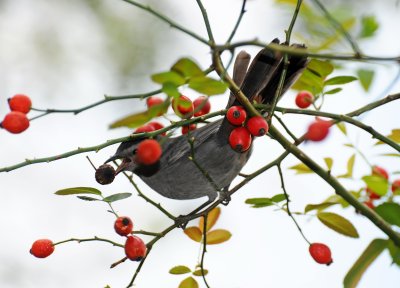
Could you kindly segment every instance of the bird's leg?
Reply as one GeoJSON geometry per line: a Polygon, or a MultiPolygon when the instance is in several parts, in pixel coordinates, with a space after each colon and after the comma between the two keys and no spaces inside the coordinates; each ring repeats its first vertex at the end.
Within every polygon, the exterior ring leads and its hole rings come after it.
{"type": "Polygon", "coordinates": [[[214,202],[215,198],[213,199],[209,198],[207,201],[188,214],[186,215],[181,215],[175,218],[175,224],[179,227],[183,229],[185,229],[189,221],[193,219],[198,218],[203,212],[202,210],[209,205],[214,202]]]}
{"type": "Polygon", "coordinates": [[[228,205],[231,200],[231,195],[227,192],[229,192],[229,185],[225,187],[221,190],[219,196],[220,194],[221,203],[226,206],[228,205]]]}

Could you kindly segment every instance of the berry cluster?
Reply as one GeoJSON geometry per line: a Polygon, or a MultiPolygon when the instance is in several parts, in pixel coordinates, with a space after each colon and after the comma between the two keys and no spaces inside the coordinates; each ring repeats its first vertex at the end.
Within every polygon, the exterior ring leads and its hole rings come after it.
{"type": "Polygon", "coordinates": [[[127,258],[133,261],[140,261],[146,254],[147,249],[142,239],[134,235],[127,236],[133,232],[133,223],[130,218],[125,216],[120,216],[122,217],[118,217],[114,223],[114,228],[117,234],[121,236],[126,236],[127,238],[124,247],[125,253],[127,258]]]}
{"type": "Polygon", "coordinates": [[[0,126],[9,132],[14,134],[18,134],[24,132],[28,128],[30,124],[29,120],[26,115],[31,109],[32,103],[29,97],[25,95],[21,94],[17,94],[7,100],[11,111],[5,117],[1,123],[0,126]]]}
{"type": "MultiPolygon", "coordinates": [[[[177,98],[172,100],[171,106],[174,112],[180,117],[184,119],[189,119],[194,116],[197,117],[205,115],[209,113],[211,109],[211,105],[207,96],[200,96],[192,102],[191,99],[184,95],[181,95],[177,98]]],[[[148,108],[158,105],[161,105],[165,102],[161,98],[154,96],[147,98],[146,103],[148,108]]],[[[197,127],[196,123],[188,125],[182,126],[181,131],[182,134],[186,134],[190,131],[194,131],[197,127]]],[[[144,127],[159,122],[151,122],[140,128],[144,127]]],[[[142,132],[149,132],[153,131],[152,129],[147,131],[139,131],[142,132]]],[[[163,128],[163,126],[160,128],[153,129],[156,130],[163,128]]],[[[137,129],[135,132],[139,133],[137,129]]]]}
{"type": "Polygon", "coordinates": [[[252,138],[253,136],[257,137],[264,136],[268,132],[269,128],[267,121],[261,116],[256,116],[252,117],[247,120],[247,113],[245,109],[241,106],[233,106],[228,109],[226,116],[228,122],[235,126],[240,126],[233,129],[229,137],[229,142],[232,149],[238,152],[243,152],[247,151],[250,147],[253,139],[252,138]]]}

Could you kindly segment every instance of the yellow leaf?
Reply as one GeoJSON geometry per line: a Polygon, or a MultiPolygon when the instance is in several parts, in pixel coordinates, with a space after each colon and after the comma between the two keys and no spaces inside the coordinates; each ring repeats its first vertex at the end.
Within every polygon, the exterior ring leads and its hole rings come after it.
{"type": "Polygon", "coordinates": [[[185,279],[180,283],[179,288],[198,288],[199,286],[196,280],[192,277],[189,277],[185,279]]]}
{"type": "Polygon", "coordinates": [[[219,244],[229,240],[231,237],[232,236],[230,232],[226,230],[222,229],[217,229],[207,233],[207,244],[219,244]]]}
{"type": "Polygon", "coordinates": [[[189,238],[197,242],[200,242],[202,239],[202,233],[198,227],[193,226],[185,229],[184,232],[189,238]]]}
{"type": "MultiPolygon", "coordinates": [[[[208,232],[215,224],[220,216],[221,210],[219,207],[215,207],[215,208],[211,210],[208,214],[207,219],[207,224],[206,231],[208,232]]],[[[204,217],[201,217],[199,221],[199,228],[202,233],[203,233],[204,223],[204,217]]]]}

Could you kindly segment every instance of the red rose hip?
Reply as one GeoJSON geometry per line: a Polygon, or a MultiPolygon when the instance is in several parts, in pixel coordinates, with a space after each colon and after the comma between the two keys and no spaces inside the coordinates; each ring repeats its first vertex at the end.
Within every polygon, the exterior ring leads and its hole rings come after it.
{"type": "Polygon", "coordinates": [[[38,239],[40,240],[36,240],[32,245],[31,250],[30,248],[30,253],[34,256],[38,258],[45,258],[52,254],[55,248],[52,241],[48,239],[38,239]]]}
{"type": "Polygon", "coordinates": [[[395,180],[392,184],[392,185],[391,189],[394,194],[400,194],[400,179],[395,180]]]}
{"type": "Polygon", "coordinates": [[[133,230],[133,224],[132,220],[129,217],[123,216],[117,218],[114,224],[114,228],[117,234],[121,235],[122,236],[126,236],[132,232],[133,230]]]}
{"type": "Polygon", "coordinates": [[[372,167],[372,175],[379,176],[383,178],[388,179],[389,177],[389,175],[387,171],[383,168],[379,166],[376,166],[376,165],[372,167]]]}
{"type": "Polygon", "coordinates": [[[243,152],[247,151],[250,147],[252,142],[252,137],[249,131],[244,127],[238,127],[234,129],[233,129],[229,137],[229,143],[233,150],[237,151],[238,152],[243,152]]]}
{"type": "Polygon", "coordinates": [[[150,139],[145,139],[147,140],[143,140],[137,147],[137,151],[136,154],[137,160],[140,164],[149,165],[156,163],[159,159],[162,153],[162,150],[160,145],[156,140],[150,139]]]}
{"type": "Polygon", "coordinates": [[[226,116],[229,122],[233,125],[238,126],[242,125],[245,121],[247,117],[247,114],[245,109],[241,106],[233,106],[228,109],[226,116]]]}
{"type": "Polygon", "coordinates": [[[330,265],[333,261],[331,256],[331,252],[329,247],[326,245],[322,243],[312,243],[309,247],[309,252],[312,257],[317,263],[322,264],[330,265]]]}
{"type": "Polygon", "coordinates": [[[28,129],[29,125],[30,125],[29,120],[25,114],[21,112],[16,111],[12,111],[7,114],[1,124],[2,127],[9,132],[14,134],[18,134],[21,133],[27,129],[28,129]]]}
{"type": "Polygon", "coordinates": [[[331,123],[328,121],[317,120],[309,125],[306,135],[306,139],[317,142],[321,141],[327,137],[330,129],[331,123]]]}
{"type": "Polygon", "coordinates": [[[209,97],[201,96],[199,97],[193,101],[194,109],[194,115],[195,117],[202,116],[209,113],[211,109],[211,105],[208,98],[209,97]]]}
{"type": "Polygon", "coordinates": [[[127,258],[133,261],[139,261],[146,255],[146,251],[147,249],[145,244],[142,240],[142,239],[136,236],[128,236],[124,246],[125,252],[127,258]]]}
{"type": "Polygon", "coordinates": [[[32,104],[31,99],[27,96],[23,94],[17,94],[12,97],[8,99],[9,106],[12,112],[13,111],[17,111],[26,114],[30,111],[32,104]]]}
{"type": "Polygon", "coordinates": [[[300,91],[297,95],[295,101],[296,105],[300,108],[307,108],[311,105],[314,100],[314,96],[308,91],[300,91]]]}
{"type": "Polygon", "coordinates": [[[263,136],[268,132],[269,128],[269,126],[266,120],[261,116],[257,116],[250,118],[247,122],[246,127],[252,135],[257,137],[262,136],[263,136]]]}
{"type": "Polygon", "coordinates": [[[191,124],[182,126],[181,128],[181,132],[182,134],[186,134],[190,131],[192,131],[196,129],[197,127],[198,126],[194,123],[191,124]]]}
{"type": "Polygon", "coordinates": [[[175,99],[172,100],[172,106],[174,111],[181,117],[187,119],[191,118],[193,115],[194,108],[193,103],[189,98],[183,95],[180,95],[178,103],[175,104],[175,99]]]}
{"type": "Polygon", "coordinates": [[[153,106],[162,104],[164,101],[164,100],[160,98],[155,96],[150,96],[152,97],[148,97],[146,100],[147,107],[149,108],[153,106]]]}

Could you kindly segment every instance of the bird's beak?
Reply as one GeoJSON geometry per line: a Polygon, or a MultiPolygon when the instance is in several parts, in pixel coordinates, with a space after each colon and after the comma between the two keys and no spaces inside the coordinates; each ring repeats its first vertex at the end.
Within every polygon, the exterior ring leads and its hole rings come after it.
{"type": "Polygon", "coordinates": [[[115,172],[115,175],[117,175],[121,172],[123,171],[131,164],[132,160],[128,158],[123,158],[121,163],[120,164],[117,168],[115,172]]]}

